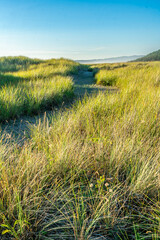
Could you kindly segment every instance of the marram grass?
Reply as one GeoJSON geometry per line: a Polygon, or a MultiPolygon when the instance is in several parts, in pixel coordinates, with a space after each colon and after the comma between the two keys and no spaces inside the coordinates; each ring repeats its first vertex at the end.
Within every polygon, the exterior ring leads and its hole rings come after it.
{"type": "MultiPolygon", "coordinates": [[[[143,65],[129,63],[127,67],[115,68],[111,65],[112,70],[106,71],[106,77],[113,70],[117,79],[116,86],[120,89],[115,94],[100,94],[96,96],[86,98],[79,102],[68,112],[61,114],[50,123],[45,119],[32,129],[32,138],[21,148],[7,145],[1,144],[0,159],[0,213],[1,235],[9,239],[74,239],[78,240],[89,239],[123,239],[128,240],[133,239],[142,240],[147,239],[156,240],[160,238],[160,209],[159,200],[160,178],[160,133],[159,129],[160,123],[159,111],[160,107],[160,88],[157,80],[160,74],[159,63],[143,65]]],[[[102,70],[98,73],[99,79],[102,70]]]]}
{"type": "Polygon", "coordinates": [[[60,60],[52,60],[37,64],[32,65],[26,70],[22,71],[18,71],[15,73],[0,73],[0,122],[7,120],[13,119],[19,117],[23,115],[30,115],[38,113],[43,110],[50,109],[56,105],[61,104],[64,100],[66,101],[70,100],[73,96],[73,83],[72,79],[71,74],[76,72],[79,65],[69,60],[62,59],[60,60]]]}

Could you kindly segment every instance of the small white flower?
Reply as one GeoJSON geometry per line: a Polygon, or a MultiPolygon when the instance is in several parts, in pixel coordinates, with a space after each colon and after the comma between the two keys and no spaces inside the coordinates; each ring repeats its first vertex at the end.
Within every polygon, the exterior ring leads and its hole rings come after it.
{"type": "Polygon", "coordinates": [[[106,182],[105,185],[105,187],[108,187],[109,185],[110,184],[106,182]]]}

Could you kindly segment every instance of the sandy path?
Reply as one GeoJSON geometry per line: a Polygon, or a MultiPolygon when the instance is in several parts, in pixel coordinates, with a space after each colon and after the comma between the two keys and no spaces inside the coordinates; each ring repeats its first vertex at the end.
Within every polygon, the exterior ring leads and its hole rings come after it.
{"type": "MultiPolygon", "coordinates": [[[[60,111],[66,111],[67,107],[67,111],[72,106],[71,102],[70,104],[67,103],[58,108],[54,108],[54,110],[48,111],[47,111],[36,116],[31,116],[33,117],[27,116],[21,117],[20,119],[12,120],[1,125],[2,133],[3,134],[5,134],[5,138],[10,138],[12,135],[12,138],[17,140],[19,144],[23,144],[24,141],[29,137],[30,129],[31,125],[37,124],[40,120],[43,121],[44,117],[45,116],[49,117],[49,116],[57,114],[60,111]]],[[[75,93],[74,103],[77,99],[82,99],[85,94],[89,95],[97,93],[100,91],[102,92],[106,91],[110,92],[111,91],[116,91],[116,89],[114,88],[109,88],[95,85],[94,82],[93,73],[88,71],[79,71],[79,73],[78,74],[73,76],[73,80],[75,85],[74,93],[75,93]]]]}
{"type": "Polygon", "coordinates": [[[93,73],[88,71],[80,71],[79,74],[74,77],[75,91],[75,96],[78,98],[82,98],[85,94],[89,95],[94,94],[100,92],[110,92],[117,91],[117,88],[113,88],[101,86],[94,84],[94,80],[93,73]]]}

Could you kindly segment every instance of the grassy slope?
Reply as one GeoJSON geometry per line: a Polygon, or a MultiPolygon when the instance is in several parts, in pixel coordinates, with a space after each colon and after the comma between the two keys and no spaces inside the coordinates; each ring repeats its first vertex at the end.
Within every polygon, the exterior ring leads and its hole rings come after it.
{"type": "Polygon", "coordinates": [[[10,70],[15,70],[15,72],[10,73],[7,69],[5,74],[1,72],[0,77],[1,80],[0,85],[0,121],[4,121],[18,117],[22,115],[29,115],[34,114],[40,112],[43,108],[48,109],[55,105],[59,104],[66,99],[69,100],[73,95],[73,84],[72,79],[69,75],[77,70],[78,64],[71,61],[62,59],[58,60],[43,61],[42,63],[39,61],[21,57],[19,58],[11,58],[0,59],[0,70],[4,70],[5,67],[10,70]],[[5,65],[7,61],[9,65],[5,65]],[[1,66],[2,61],[4,66],[1,66]]]}
{"type": "Polygon", "coordinates": [[[29,66],[34,64],[38,64],[44,61],[37,59],[33,59],[21,56],[18,57],[1,57],[0,60],[0,72],[13,72],[21,70],[26,70],[29,66]]]}
{"type": "Polygon", "coordinates": [[[137,61],[160,61],[160,50],[153,52],[143,57],[136,60],[137,61]]]}
{"type": "Polygon", "coordinates": [[[110,65],[110,71],[105,71],[105,65],[101,66],[102,70],[96,74],[96,78],[99,84],[109,80],[114,75],[114,84],[121,89],[117,94],[111,95],[101,94],[78,103],[71,112],[61,115],[49,126],[47,119],[33,129],[32,138],[22,149],[1,145],[0,158],[1,169],[0,174],[1,178],[0,185],[0,217],[1,227],[8,238],[12,235],[17,239],[88,239],[94,237],[105,236],[109,239],[160,239],[160,219],[159,192],[160,166],[159,161],[160,157],[159,150],[160,144],[159,140],[160,136],[159,128],[160,122],[159,114],[160,104],[160,63],[136,64],[130,63],[123,67],[115,64],[110,65]]]}

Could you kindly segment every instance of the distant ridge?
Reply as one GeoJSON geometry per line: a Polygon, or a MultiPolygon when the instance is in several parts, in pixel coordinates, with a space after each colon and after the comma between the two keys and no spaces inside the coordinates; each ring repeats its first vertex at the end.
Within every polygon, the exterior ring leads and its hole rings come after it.
{"type": "Polygon", "coordinates": [[[134,55],[132,56],[128,56],[114,57],[112,58],[98,59],[82,60],[75,60],[78,62],[82,64],[91,64],[96,63],[94,64],[99,63],[111,63],[126,62],[136,60],[137,58],[141,58],[145,55],[134,55]]]}
{"type": "Polygon", "coordinates": [[[156,51],[155,51],[143,57],[136,59],[136,61],[160,61],[160,50],[156,51]]]}

